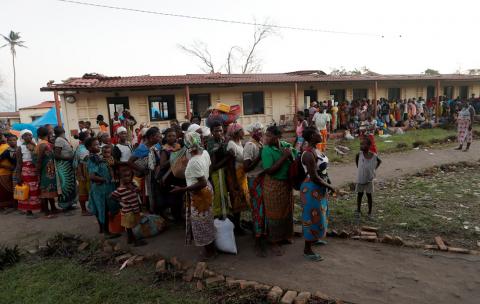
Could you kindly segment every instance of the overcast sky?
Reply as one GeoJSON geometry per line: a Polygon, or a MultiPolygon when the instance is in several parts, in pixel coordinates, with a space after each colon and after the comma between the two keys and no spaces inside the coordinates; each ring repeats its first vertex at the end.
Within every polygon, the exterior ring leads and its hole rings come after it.
{"type": "MultiPolygon", "coordinates": [[[[247,21],[268,19],[275,24],[347,32],[376,34],[371,36],[280,30],[278,35],[265,40],[258,53],[263,62],[262,72],[285,72],[304,69],[319,69],[329,72],[331,68],[343,66],[348,69],[365,66],[378,73],[419,73],[428,68],[438,69],[441,73],[451,73],[459,69],[480,68],[479,41],[480,17],[480,1],[472,0],[441,1],[413,0],[394,1],[376,0],[342,0],[330,1],[308,0],[297,1],[285,0],[244,0],[240,1],[218,0],[84,0],[87,2],[187,15],[247,21]]],[[[83,6],[51,0],[0,0],[0,33],[7,35],[11,29],[20,32],[28,47],[17,51],[17,77],[19,106],[31,105],[52,98],[51,93],[40,93],[38,89],[50,80],[58,81],[89,72],[96,72],[111,76],[184,74],[201,72],[199,61],[179,51],[178,45],[201,41],[207,43],[217,66],[221,65],[232,45],[248,46],[254,27],[195,20],[83,6]]],[[[9,104],[13,104],[13,75],[9,50],[4,48],[0,50],[0,76],[5,82],[0,89],[9,104]]]]}

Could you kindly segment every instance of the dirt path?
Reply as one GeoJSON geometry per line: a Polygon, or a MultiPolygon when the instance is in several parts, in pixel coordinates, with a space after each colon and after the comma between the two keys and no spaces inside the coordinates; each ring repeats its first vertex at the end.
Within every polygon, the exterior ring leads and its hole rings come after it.
{"type": "MultiPolygon", "coordinates": [[[[216,261],[209,263],[210,268],[238,278],[253,280],[296,290],[321,291],[333,297],[357,303],[477,303],[480,296],[480,257],[437,253],[431,257],[424,254],[423,250],[417,250],[349,240],[329,239],[329,245],[318,249],[319,253],[325,257],[325,261],[318,263],[307,262],[302,256],[303,241],[298,237],[293,245],[286,247],[286,254],[282,257],[256,258],[252,249],[252,241],[248,236],[237,240],[240,253],[236,256],[221,255],[216,261]]],[[[0,215],[0,243],[17,243],[23,246],[33,246],[38,240],[43,241],[56,232],[80,233],[87,236],[97,236],[97,226],[93,217],[63,216],[52,220],[42,219],[30,220],[13,213],[8,215],[0,215]]],[[[469,154],[450,150],[414,151],[406,153],[387,155],[383,157],[384,163],[379,172],[378,179],[387,179],[437,165],[459,161],[477,161],[480,155],[480,146],[475,144],[469,154]]],[[[156,253],[168,256],[175,256],[185,260],[195,259],[198,253],[197,247],[184,247],[184,228],[176,226],[159,237],[148,240],[150,244],[138,251],[142,253],[156,253]]],[[[355,180],[355,168],[353,164],[331,167],[330,174],[336,185],[344,184],[355,180]]]]}

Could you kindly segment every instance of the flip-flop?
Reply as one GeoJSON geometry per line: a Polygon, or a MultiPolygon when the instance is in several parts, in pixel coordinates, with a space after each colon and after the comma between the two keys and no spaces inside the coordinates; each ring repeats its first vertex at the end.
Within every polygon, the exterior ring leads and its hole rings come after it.
{"type": "Polygon", "coordinates": [[[327,241],[323,240],[319,240],[314,243],[312,244],[315,246],[327,245],[328,243],[327,241]]]}
{"type": "Polygon", "coordinates": [[[320,255],[313,253],[315,254],[304,254],[304,257],[309,260],[312,261],[316,262],[323,261],[323,259],[320,255]]]}
{"type": "Polygon", "coordinates": [[[52,219],[57,217],[57,216],[53,214],[51,214],[43,216],[44,219],[52,219]]]}

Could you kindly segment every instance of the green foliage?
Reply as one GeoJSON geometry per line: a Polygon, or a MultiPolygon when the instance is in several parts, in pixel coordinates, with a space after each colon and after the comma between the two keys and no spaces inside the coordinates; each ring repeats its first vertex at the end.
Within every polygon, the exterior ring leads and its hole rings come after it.
{"type": "Polygon", "coordinates": [[[0,247],[0,270],[2,270],[7,267],[13,265],[19,261],[21,255],[18,246],[13,246],[15,247],[11,248],[7,246],[2,246],[4,247],[0,247]]]}
{"type": "Polygon", "coordinates": [[[437,70],[431,69],[429,68],[425,70],[424,73],[426,75],[440,75],[439,71],[437,70]]]}

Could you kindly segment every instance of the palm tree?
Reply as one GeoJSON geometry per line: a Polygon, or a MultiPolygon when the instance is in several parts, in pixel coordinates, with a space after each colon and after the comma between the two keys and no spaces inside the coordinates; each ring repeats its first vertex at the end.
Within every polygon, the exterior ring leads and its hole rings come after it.
{"type": "Polygon", "coordinates": [[[16,84],[16,70],[15,63],[16,51],[16,47],[27,47],[24,45],[25,41],[20,41],[20,33],[18,32],[11,31],[8,37],[3,35],[0,35],[8,42],[0,47],[1,48],[8,46],[10,46],[10,50],[12,55],[13,70],[14,76],[14,86],[15,106],[15,111],[19,110],[18,109],[17,99],[16,84]]]}

